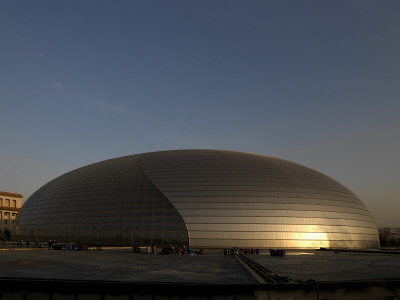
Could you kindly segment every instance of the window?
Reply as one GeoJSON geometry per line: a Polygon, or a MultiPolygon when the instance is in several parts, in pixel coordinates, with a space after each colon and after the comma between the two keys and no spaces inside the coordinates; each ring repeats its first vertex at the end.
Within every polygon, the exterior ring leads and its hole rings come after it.
{"type": "Polygon", "coordinates": [[[5,206],[8,206],[9,208],[10,204],[10,200],[9,199],[5,199],[5,206]]]}
{"type": "Polygon", "coordinates": [[[13,200],[12,203],[13,203],[12,206],[13,207],[17,208],[16,207],[16,200],[13,200]]]}

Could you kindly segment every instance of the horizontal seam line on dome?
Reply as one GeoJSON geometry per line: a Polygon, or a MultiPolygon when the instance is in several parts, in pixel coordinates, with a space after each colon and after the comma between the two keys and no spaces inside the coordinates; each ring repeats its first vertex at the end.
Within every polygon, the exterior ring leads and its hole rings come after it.
{"type": "Polygon", "coordinates": [[[247,164],[243,165],[237,164],[236,165],[227,163],[228,164],[208,163],[203,161],[200,166],[197,162],[189,161],[189,164],[183,166],[182,162],[171,164],[168,165],[164,163],[160,164],[155,164],[152,166],[149,164],[140,162],[148,171],[153,172],[157,172],[159,169],[161,172],[165,171],[168,173],[174,173],[184,171],[217,171],[224,172],[232,170],[241,171],[241,172],[246,171],[248,175],[261,173],[266,174],[304,174],[315,177],[325,177],[328,179],[332,180],[331,178],[324,174],[312,169],[308,169],[303,167],[297,168],[287,167],[281,168],[281,165],[277,168],[264,165],[254,164],[247,164]]]}
{"type": "Polygon", "coordinates": [[[253,208],[233,209],[229,208],[224,209],[218,208],[198,208],[200,207],[192,208],[182,208],[177,205],[177,209],[181,212],[189,213],[194,216],[198,215],[199,216],[211,216],[210,214],[200,214],[203,212],[207,212],[214,211],[216,212],[213,216],[224,216],[219,213],[222,212],[230,212],[229,216],[230,214],[239,214],[239,212],[246,212],[246,213],[241,214],[242,217],[249,216],[248,212],[251,213],[260,212],[258,213],[271,211],[275,213],[281,211],[286,213],[289,211],[305,213],[308,212],[315,213],[313,212],[324,213],[334,213],[343,214],[341,213],[356,215],[361,215],[366,216],[373,219],[372,215],[366,213],[362,213],[365,211],[354,210],[356,211],[326,210],[311,209],[289,208],[266,208],[261,209],[253,208]]]}
{"type": "MultiPolygon", "coordinates": [[[[320,184],[321,185],[304,183],[294,187],[288,186],[283,187],[286,188],[297,189],[295,188],[312,190],[314,189],[319,190],[336,191],[339,193],[349,195],[354,197],[354,194],[350,191],[343,190],[339,187],[320,184]]],[[[235,181],[237,182],[221,181],[223,182],[227,182],[230,184],[224,184],[222,185],[235,187],[239,185],[241,186],[260,187],[265,187],[267,188],[271,186],[263,184],[244,184],[250,182],[255,182],[253,181],[235,181]]],[[[194,184],[190,184],[193,182],[188,180],[187,184],[174,185],[173,187],[197,187],[202,186],[206,187],[211,186],[220,186],[223,184],[217,184],[213,182],[208,182],[204,181],[204,185],[194,184]]],[[[261,183],[266,183],[270,184],[274,183],[278,183],[280,184],[285,182],[277,181],[258,181],[261,183]]],[[[86,186],[86,183],[79,182],[73,185],[75,186],[86,186]]],[[[164,185],[171,181],[165,182],[167,181],[163,181],[156,183],[159,185],[164,185]]],[[[100,182],[106,183],[110,183],[110,180],[105,179],[100,182]]],[[[121,180],[115,180],[111,183],[119,183],[121,180]]],[[[136,185],[131,180],[128,181],[133,185],[136,185]]],[[[99,183],[98,179],[95,183],[99,183]]],[[[197,184],[200,181],[196,181],[197,184]]],[[[176,182],[175,180],[171,182],[176,182]]],[[[71,180],[72,182],[75,180],[71,180]]]]}
{"type": "Polygon", "coordinates": [[[219,238],[209,237],[199,238],[191,237],[188,239],[193,240],[205,240],[203,239],[212,240],[245,240],[270,241],[297,241],[314,242],[318,241],[337,242],[349,242],[368,241],[374,241],[372,240],[356,240],[358,239],[352,240],[342,240],[334,239],[336,240],[326,239],[274,239],[262,239],[238,238],[219,238]]]}
{"type": "MultiPolygon", "coordinates": [[[[300,178],[311,178],[328,183],[337,184],[338,182],[326,175],[321,173],[296,171],[292,170],[281,171],[277,170],[256,170],[249,168],[211,168],[207,167],[203,168],[183,168],[180,166],[171,170],[170,168],[163,168],[158,166],[153,169],[145,165],[146,172],[151,173],[151,176],[162,178],[172,175],[176,176],[191,175],[190,177],[196,177],[194,176],[205,177],[207,175],[214,177],[222,174],[227,177],[255,178],[260,177],[285,178],[288,176],[300,178]],[[229,173],[234,172],[236,173],[229,173]]],[[[94,173],[87,170],[86,173],[94,173]]]]}
{"type": "MultiPolygon", "coordinates": [[[[291,217],[293,216],[277,215],[278,216],[270,215],[265,216],[261,215],[257,216],[249,215],[185,215],[185,217],[250,217],[277,217],[291,217]]],[[[332,213],[343,213],[347,215],[351,215],[364,216],[371,218],[373,218],[372,216],[363,214],[351,213],[336,211],[332,211],[304,210],[294,210],[286,209],[287,212],[288,211],[298,211],[305,212],[332,213]]],[[[179,209],[179,211],[183,211],[183,209],[179,209]]],[[[271,209],[272,212],[275,209],[271,209]]],[[[286,210],[285,209],[281,209],[284,210],[286,210]]],[[[256,211],[258,210],[253,210],[256,211]]]]}
{"type": "MultiPolygon", "coordinates": [[[[321,219],[338,220],[361,221],[365,222],[374,223],[372,218],[370,218],[371,221],[368,220],[363,218],[358,219],[356,218],[338,218],[334,216],[326,216],[322,217],[314,216],[286,216],[282,215],[276,216],[216,216],[200,215],[202,216],[196,215],[183,215],[184,220],[185,219],[190,218],[194,218],[199,219],[199,223],[196,222],[195,224],[200,224],[201,223],[201,219],[209,218],[230,219],[239,219],[246,218],[249,222],[253,219],[261,219],[259,218],[266,219],[274,218],[289,219],[291,220],[296,219],[321,219]]],[[[355,216],[362,216],[364,215],[360,215],[352,214],[355,216]]],[[[263,223],[254,223],[257,224],[265,224],[263,223]]],[[[243,223],[246,224],[251,224],[249,223],[243,223]]],[[[286,225],[290,225],[292,224],[288,224],[286,225]]]]}
{"type": "MultiPolygon", "coordinates": [[[[175,185],[171,186],[163,182],[161,183],[157,183],[162,189],[175,188],[173,189],[180,188],[190,188],[190,190],[211,190],[207,187],[223,187],[225,190],[225,187],[238,188],[244,187],[255,188],[262,188],[266,189],[270,188],[277,189],[279,188],[295,190],[318,191],[334,192],[339,194],[348,195],[349,198],[357,198],[354,194],[341,190],[333,188],[334,189],[326,188],[321,188],[321,186],[294,186],[290,187],[282,185],[278,186],[258,185],[248,185],[242,184],[245,182],[240,182],[228,184],[201,185],[194,185],[190,184],[186,185],[175,185]]],[[[247,189],[250,190],[257,190],[255,189],[247,189]]],[[[219,188],[215,190],[220,190],[219,188]]]]}
{"type": "Polygon", "coordinates": [[[362,235],[373,236],[377,236],[377,234],[372,233],[354,232],[356,233],[346,232],[314,232],[294,231],[272,231],[274,230],[268,231],[230,231],[224,230],[226,231],[220,230],[198,230],[190,229],[187,231],[199,233],[197,232],[217,233],[224,233],[228,232],[237,233],[279,233],[300,234],[334,234],[355,235],[362,235]]]}
{"type": "MultiPolygon", "coordinates": [[[[176,198],[209,198],[206,196],[168,196],[167,200],[177,204],[198,204],[196,203],[207,204],[211,203],[214,204],[234,204],[239,203],[264,204],[303,205],[333,206],[355,208],[364,210],[369,211],[359,200],[358,203],[346,201],[329,199],[311,198],[288,197],[260,196],[208,196],[214,198],[227,199],[228,201],[213,201],[207,200],[199,202],[187,201],[189,200],[184,201],[176,199],[177,200],[170,200],[176,198]],[[318,203],[319,202],[325,202],[327,201],[334,202],[338,202],[348,204],[353,206],[346,206],[318,203]],[[277,201],[251,201],[251,198],[262,199],[271,198],[277,201]],[[238,199],[236,200],[244,199],[241,201],[229,201],[231,199],[238,199]],[[317,203],[307,203],[308,200],[314,201],[317,203]],[[282,202],[278,202],[281,200],[282,202]]],[[[49,204],[43,201],[37,202],[37,206],[42,206],[49,207],[49,204]]],[[[132,197],[127,197],[121,200],[127,201],[128,205],[132,203],[132,197]]],[[[81,200],[69,201],[67,202],[72,204],[69,206],[75,206],[71,203],[81,203],[81,200]]],[[[101,199],[100,202],[103,203],[107,203],[111,200],[107,199],[101,199]]],[[[141,202],[149,202],[154,200],[149,198],[150,199],[145,199],[141,202]]],[[[52,202],[52,204],[60,203],[63,204],[66,202],[61,201],[59,202],[52,202]]],[[[70,199],[70,197],[66,198],[64,197],[61,199],[70,199]]]]}
{"type": "MultiPolygon", "coordinates": [[[[181,210],[225,210],[223,211],[230,210],[280,210],[280,208],[258,208],[256,209],[247,207],[245,208],[219,208],[221,207],[216,208],[210,207],[211,208],[195,206],[197,207],[193,208],[178,208],[181,210]]],[[[354,209],[369,212],[367,209],[359,208],[358,207],[344,206],[327,205],[325,206],[334,207],[339,207],[345,209],[354,209]]],[[[282,205],[292,205],[292,204],[309,206],[310,205],[317,205],[317,204],[294,203],[286,204],[286,203],[282,205]]],[[[251,203],[246,202],[245,204],[266,204],[268,203],[260,202],[249,202],[251,203]]],[[[180,207],[181,202],[177,203],[173,203],[180,207]]],[[[319,206],[325,207],[324,206],[324,205],[318,205],[319,206]]],[[[228,202],[227,202],[227,204],[233,204],[228,202]]],[[[190,204],[194,204],[192,203],[187,203],[190,204]]],[[[213,202],[209,202],[210,204],[213,202]]],[[[283,209],[281,210],[285,210],[287,209],[283,209]]]]}
{"type": "MultiPolygon", "coordinates": [[[[212,177],[208,176],[203,176],[210,180],[198,180],[202,178],[197,177],[193,177],[183,176],[179,178],[170,179],[166,180],[168,178],[159,178],[155,176],[151,176],[152,180],[156,181],[160,184],[174,183],[178,182],[182,184],[185,183],[205,183],[214,185],[218,185],[217,182],[240,183],[253,183],[260,182],[258,183],[283,184],[290,184],[286,181],[282,180],[272,180],[268,178],[264,178],[256,177],[254,179],[250,178],[247,180],[229,180],[224,178],[242,178],[238,176],[237,177],[229,176],[216,176],[212,177]]],[[[346,188],[337,185],[333,185],[315,182],[310,184],[309,181],[299,181],[295,185],[304,186],[319,187],[332,188],[332,189],[344,192],[343,189],[346,188]]],[[[257,185],[252,184],[256,187],[257,185]]]]}
{"type": "MultiPolygon", "coordinates": [[[[240,191],[253,191],[268,192],[273,193],[280,192],[285,193],[283,192],[289,193],[304,194],[308,194],[307,190],[308,191],[320,191],[322,190],[308,189],[302,189],[305,191],[297,191],[296,192],[297,188],[292,188],[290,189],[295,191],[286,190],[286,187],[276,187],[277,190],[260,190],[252,189],[242,190],[238,189],[236,190],[228,189],[224,188],[211,190],[209,189],[190,189],[186,190],[176,189],[176,187],[163,187],[162,185],[158,185],[162,190],[169,189],[166,191],[171,192],[194,192],[192,191],[208,192],[223,191],[221,192],[240,191]]],[[[340,193],[344,195],[336,195],[336,196],[349,198],[358,200],[358,199],[355,195],[348,193],[340,193]]],[[[320,195],[320,193],[317,193],[314,192],[309,194],[315,194],[320,195]]],[[[327,192],[333,192],[335,191],[331,191],[327,190],[327,192]]],[[[233,187],[239,188],[241,187],[234,186],[233,187]]],[[[327,193],[327,195],[331,195],[331,193],[327,193]]]]}
{"type": "Polygon", "coordinates": [[[347,197],[343,195],[340,195],[328,193],[319,193],[315,191],[309,193],[305,191],[298,191],[278,190],[274,191],[270,190],[269,191],[261,190],[232,190],[228,189],[208,190],[207,189],[201,190],[196,190],[192,189],[186,190],[166,190],[161,187],[160,190],[164,193],[187,193],[206,192],[211,194],[214,192],[233,192],[231,193],[238,192],[247,192],[268,193],[284,193],[291,194],[320,195],[333,196],[347,198],[357,200],[359,199],[352,197],[347,197]]]}
{"type": "MultiPolygon", "coordinates": [[[[227,196],[220,196],[216,195],[210,196],[199,196],[195,195],[187,196],[180,196],[175,195],[171,196],[165,196],[169,199],[170,198],[203,198],[207,197],[220,198],[268,198],[280,199],[280,197],[272,196],[261,196],[257,195],[247,196],[231,196],[233,195],[227,196]]],[[[324,199],[306,197],[308,198],[292,197],[288,196],[286,197],[281,197],[284,198],[303,199],[308,199],[324,201],[324,200],[333,201],[343,202],[348,203],[352,203],[356,204],[361,202],[357,198],[357,202],[352,202],[340,200],[324,199]]],[[[182,201],[178,203],[193,203],[191,202],[185,202],[182,201]]],[[[220,203],[226,203],[224,202],[217,202],[220,203]]]]}
{"type": "MultiPolygon", "coordinates": [[[[253,231],[246,230],[246,231],[225,230],[212,230],[192,229],[188,229],[188,231],[199,232],[256,232],[260,233],[267,232],[279,232],[298,233],[338,233],[343,234],[341,233],[350,234],[362,234],[373,235],[375,236],[379,234],[377,233],[363,233],[359,232],[353,233],[347,232],[329,231],[323,232],[325,231],[318,232],[314,231],[310,232],[302,231],[286,231],[278,230],[280,231],[272,230],[265,230],[259,231],[261,230],[253,231]]],[[[371,227],[350,227],[353,228],[357,228],[370,229],[374,229],[375,231],[375,228],[371,227]]],[[[323,226],[330,226],[328,225],[320,225],[323,226]]],[[[344,227],[344,225],[341,226],[344,227]]]]}
{"type": "Polygon", "coordinates": [[[277,183],[304,184],[314,186],[320,186],[331,187],[337,189],[348,189],[340,183],[334,181],[318,180],[314,178],[310,178],[307,179],[303,176],[295,176],[296,182],[287,182],[287,176],[272,176],[273,174],[265,175],[267,174],[249,176],[239,175],[232,175],[224,173],[219,174],[213,173],[213,175],[207,174],[194,175],[178,173],[178,176],[171,177],[172,174],[165,174],[164,176],[159,174],[152,174],[151,177],[160,181],[163,183],[177,182],[186,183],[184,182],[193,183],[215,183],[216,181],[208,179],[213,178],[219,178],[220,180],[216,182],[231,182],[266,183],[264,182],[277,183]],[[311,183],[309,179],[310,179],[314,179],[311,183]]]}
{"type": "MultiPolygon", "coordinates": [[[[152,169],[145,165],[146,173],[150,173],[150,176],[157,178],[165,178],[169,176],[180,176],[191,175],[187,178],[201,177],[205,178],[222,176],[233,178],[258,178],[262,177],[281,178],[286,178],[289,176],[293,178],[308,178],[318,180],[316,181],[336,184],[340,184],[335,180],[324,174],[320,173],[296,171],[289,170],[285,171],[262,171],[264,170],[257,171],[246,168],[225,168],[224,169],[218,168],[186,168],[184,169],[180,167],[174,169],[157,167],[151,170],[152,169]],[[229,173],[234,172],[236,173],[229,173]]],[[[85,171],[88,173],[96,173],[98,172],[93,172],[85,171]]]]}
{"type": "Polygon", "coordinates": [[[321,186],[287,186],[281,185],[277,186],[263,185],[258,185],[252,184],[254,185],[240,184],[244,182],[240,182],[227,184],[218,184],[200,185],[196,184],[196,185],[192,184],[182,185],[168,185],[164,183],[156,183],[163,188],[191,188],[191,190],[207,190],[208,188],[215,187],[223,188],[227,187],[234,188],[241,188],[245,187],[252,188],[262,188],[267,189],[269,188],[276,189],[280,188],[296,190],[296,189],[301,190],[306,190],[315,191],[313,190],[322,191],[336,192],[338,193],[348,195],[354,197],[354,195],[345,191],[333,188],[334,189],[326,188],[321,188],[321,186]]]}
{"type": "MultiPolygon", "coordinates": [[[[263,210],[261,211],[280,210],[291,210],[298,211],[296,210],[307,211],[311,211],[330,212],[338,212],[340,211],[325,210],[303,209],[301,207],[296,209],[290,208],[253,208],[249,207],[243,208],[235,208],[227,207],[223,208],[203,207],[196,207],[192,208],[188,207],[190,208],[179,208],[180,212],[182,210],[212,210],[233,211],[258,211],[263,210]]],[[[336,207],[346,209],[354,209],[364,211],[369,213],[370,212],[366,209],[350,207],[339,206],[333,205],[328,205],[308,204],[297,204],[300,205],[308,206],[312,205],[326,207],[336,207]]],[[[247,202],[243,204],[251,204],[247,202]]],[[[289,204],[281,204],[284,205],[291,205],[289,204]]],[[[253,203],[256,204],[260,204],[258,203],[253,203]]],[[[180,203],[179,202],[178,207],[180,203]]]]}
{"type": "MultiPolygon", "coordinates": [[[[325,217],[321,218],[315,217],[309,217],[305,216],[307,217],[290,217],[290,219],[316,219],[320,219],[327,220],[325,219],[334,220],[355,221],[368,223],[375,224],[375,222],[361,219],[353,219],[333,218],[325,217]]],[[[207,223],[203,221],[204,222],[197,222],[195,223],[191,222],[186,222],[185,220],[185,224],[238,224],[236,223],[217,223],[213,222],[207,223]]],[[[325,225],[323,224],[304,224],[294,223],[288,224],[286,223],[284,224],[289,226],[292,225],[325,225]]],[[[241,223],[244,224],[280,224],[278,223],[241,223]]],[[[266,219],[271,218],[282,218],[282,216],[276,216],[272,217],[257,217],[260,218],[264,218],[266,219]]],[[[199,218],[196,216],[194,217],[190,217],[193,218],[199,218]]],[[[227,218],[233,218],[231,217],[224,217],[227,218]]],[[[188,216],[184,216],[185,219],[188,216]]],[[[220,215],[219,218],[223,218],[220,215]]]]}
{"type": "MultiPolygon", "coordinates": [[[[226,189],[214,190],[166,190],[161,187],[160,189],[162,192],[167,194],[176,193],[183,194],[181,193],[188,194],[185,196],[189,197],[193,194],[198,193],[208,193],[212,197],[214,193],[226,193],[230,196],[235,197],[236,196],[231,194],[239,193],[244,194],[248,193],[250,198],[252,193],[263,193],[267,194],[276,193],[280,194],[284,193],[289,194],[312,195],[328,196],[347,199],[358,200],[357,198],[349,197],[345,195],[341,195],[329,193],[321,193],[314,191],[310,192],[304,191],[300,191],[278,190],[274,191],[268,190],[230,190],[226,189]]],[[[171,195],[174,197],[178,197],[180,195],[171,195]]],[[[243,197],[243,195],[237,195],[240,197],[243,197]]]]}
{"type": "MultiPolygon", "coordinates": [[[[268,202],[260,202],[262,201],[254,202],[240,202],[234,201],[236,202],[230,202],[226,201],[222,202],[209,201],[193,202],[188,201],[186,202],[181,201],[183,202],[177,201],[179,202],[174,202],[174,204],[199,204],[197,203],[206,204],[238,204],[236,203],[242,204],[240,203],[249,204],[274,204],[293,205],[291,204],[300,205],[313,205],[326,206],[323,204],[319,204],[300,202],[290,202],[286,203],[272,202],[266,201],[268,202]]],[[[328,206],[333,206],[351,208],[359,209],[368,211],[369,213],[369,210],[364,208],[365,206],[363,205],[359,205],[351,202],[350,203],[360,207],[349,206],[329,205],[325,205],[328,206]]],[[[328,200],[326,201],[330,201],[337,202],[333,200],[328,200]]],[[[336,201],[338,202],[342,202],[344,201],[336,201]]],[[[319,199],[312,199],[314,200],[318,200],[319,199]]],[[[321,201],[325,201],[325,198],[324,200],[320,200],[321,201]]],[[[350,202],[343,202],[345,203],[349,203],[350,202]]]]}

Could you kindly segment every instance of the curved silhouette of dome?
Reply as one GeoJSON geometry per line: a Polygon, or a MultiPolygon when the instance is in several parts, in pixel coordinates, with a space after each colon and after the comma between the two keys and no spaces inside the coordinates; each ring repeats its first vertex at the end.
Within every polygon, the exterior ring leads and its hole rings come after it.
{"type": "Polygon", "coordinates": [[[379,248],[379,242],[376,224],[366,206],[348,189],[329,177],[309,168],[281,159],[260,155],[232,151],[210,150],[172,150],[133,155],[103,161],[74,170],[51,181],[39,189],[26,201],[16,219],[15,234],[22,239],[31,239],[52,240],[103,245],[142,245],[155,244],[159,245],[178,244],[194,247],[291,248],[379,248]]]}

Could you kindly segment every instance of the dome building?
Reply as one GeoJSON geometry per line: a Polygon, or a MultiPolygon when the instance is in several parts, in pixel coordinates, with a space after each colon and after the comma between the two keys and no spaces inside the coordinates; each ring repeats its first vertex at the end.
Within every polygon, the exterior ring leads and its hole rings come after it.
{"type": "Polygon", "coordinates": [[[281,159],[260,155],[232,151],[210,150],[171,150],[133,155],[108,160],[85,166],[65,174],[49,182],[33,194],[22,207],[17,217],[15,229],[16,238],[24,239],[56,240],[60,242],[71,242],[101,245],[187,245],[191,247],[216,248],[238,247],[243,248],[270,248],[305,249],[325,247],[330,248],[379,248],[377,227],[373,218],[364,204],[348,189],[329,177],[309,168],[281,159]]]}

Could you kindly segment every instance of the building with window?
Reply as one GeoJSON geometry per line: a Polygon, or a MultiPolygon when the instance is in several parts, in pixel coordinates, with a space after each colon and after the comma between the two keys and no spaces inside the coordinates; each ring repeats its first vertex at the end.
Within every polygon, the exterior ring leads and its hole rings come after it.
{"type": "Polygon", "coordinates": [[[23,196],[20,194],[6,192],[0,191],[0,236],[4,236],[8,232],[12,232],[12,227],[15,221],[17,214],[21,207],[21,200],[23,196]]]}
{"type": "Polygon", "coordinates": [[[16,238],[23,239],[57,240],[57,242],[71,242],[101,245],[185,245],[197,248],[227,248],[234,247],[259,249],[266,248],[306,249],[323,247],[332,248],[379,248],[379,239],[376,223],[365,205],[349,190],[341,184],[327,176],[304,166],[277,158],[240,152],[215,150],[171,150],[133,155],[107,160],[79,168],[54,179],[39,189],[26,201],[17,217],[15,230],[16,238]]]}

